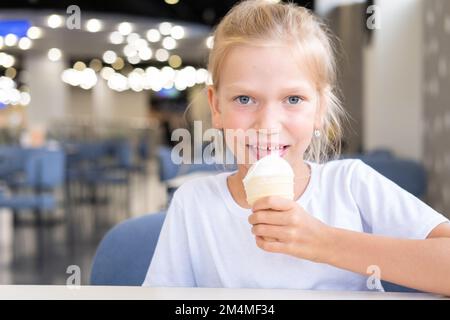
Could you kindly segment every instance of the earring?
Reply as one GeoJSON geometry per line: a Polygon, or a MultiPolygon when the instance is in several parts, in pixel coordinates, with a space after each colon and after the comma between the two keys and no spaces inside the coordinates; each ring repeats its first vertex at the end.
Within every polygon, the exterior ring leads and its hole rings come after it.
{"type": "Polygon", "coordinates": [[[314,131],[314,135],[316,138],[320,138],[321,134],[320,130],[316,129],[314,131]]]}

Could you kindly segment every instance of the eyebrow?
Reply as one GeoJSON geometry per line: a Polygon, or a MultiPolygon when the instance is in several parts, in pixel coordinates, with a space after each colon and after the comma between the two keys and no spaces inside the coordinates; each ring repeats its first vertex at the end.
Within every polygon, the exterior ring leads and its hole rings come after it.
{"type": "MultiPolygon", "coordinates": [[[[298,83],[298,84],[286,86],[281,89],[282,91],[286,91],[305,90],[311,90],[314,88],[313,87],[305,83],[298,83]]],[[[228,89],[236,89],[248,91],[254,91],[254,88],[248,87],[246,83],[233,83],[226,86],[224,86],[228,89]]]]}

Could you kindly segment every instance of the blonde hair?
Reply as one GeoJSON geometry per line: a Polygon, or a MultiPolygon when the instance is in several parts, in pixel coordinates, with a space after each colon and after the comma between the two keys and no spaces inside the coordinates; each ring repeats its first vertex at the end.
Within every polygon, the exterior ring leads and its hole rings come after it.
{"type": "Polygon", "coordinates": [[[305,159],[318,163],[333,158],[337,158],[341,151],[341,143],[342,131],[341,120],[346,114],[336,93],[336,65],[334,49],[331,33],[325,25],[307,9],[292,3],[278,3],[268,0],[246,0],[237,4],[228,12],[215,29],[213,36],[213,45],[209,54],[208,65],[208,70],[211,74],[212,86],[217,90],[219,86],[220,74],[220,69],[228,52],[236,45],[285,41],[287,43],[293,44],[304,59],[305,64],[313,77],[319,96],[319,101],[325,109],[323,120],[323,126],[319,129],[321,133],[320,138],[313,137],[312,142],[305,152],[305,159]]]}

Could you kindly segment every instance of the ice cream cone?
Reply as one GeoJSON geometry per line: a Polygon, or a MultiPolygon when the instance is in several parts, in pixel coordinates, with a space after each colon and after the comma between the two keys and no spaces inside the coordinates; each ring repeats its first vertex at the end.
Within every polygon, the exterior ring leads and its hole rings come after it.
{"type": "MultiPolygon", "coordinates": [[[[278,196],[293,200],[294,198],[294,173],[289,163],[277,154],[273,154],[263,158],[254,163],[243,180],[244,187],[248,204],[252,206],[258,199],[269,196],[278,196]]],[[[271,239],[267,238],[265,240],[276,241],[276,239],[271,239]]]]}
{"type": "Polygon", "coordinates": [[[244,185],[246,191],[247,201],[251,206],[259,199],[264,197],[271,196],[278,196],[293,200],[294,194],[293,190],[294,186],[293,177],[286,175],[284,176],[264,176],[254,177],[248,180],[244,185]]]}

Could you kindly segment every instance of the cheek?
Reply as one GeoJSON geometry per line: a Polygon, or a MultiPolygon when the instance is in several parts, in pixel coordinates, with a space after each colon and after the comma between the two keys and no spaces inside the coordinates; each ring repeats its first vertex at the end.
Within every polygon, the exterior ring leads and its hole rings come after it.
{"type": "Polygon", "coordinates": [[[314,126],[314,115],[311,111],[307,113],[294,113],[287,117],[285,123],[285,128],[293,137],[297,137],[299,139],[305,139],[306,136],[310,135],[313,130],[314,126]]]}

